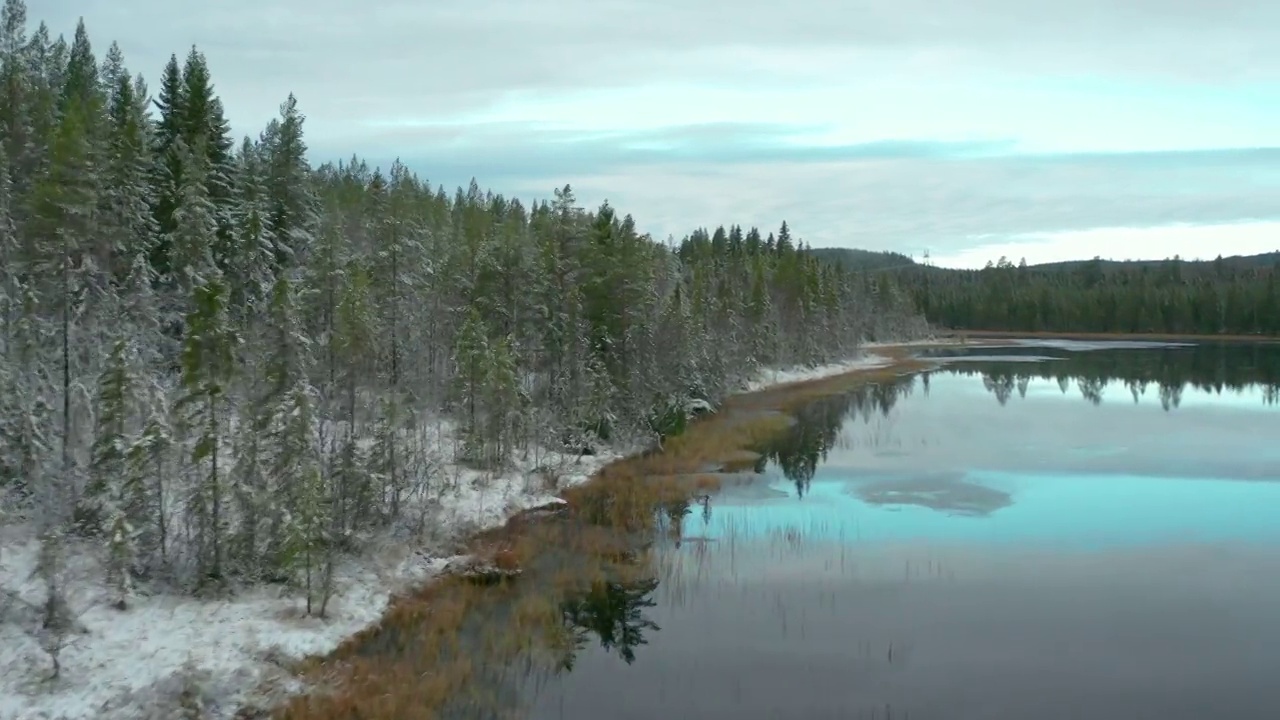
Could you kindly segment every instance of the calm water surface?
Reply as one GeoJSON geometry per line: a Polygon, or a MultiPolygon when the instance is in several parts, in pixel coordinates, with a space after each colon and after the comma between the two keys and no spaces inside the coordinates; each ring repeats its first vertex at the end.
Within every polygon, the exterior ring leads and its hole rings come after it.
{"type": "Polygon", "coordinates": [[[536,718],[760,718],[870,718],[982,720],[1280,718],[1280,406],[1274,405],[1280,374],[1280,346],[1163,347],[1041,343],[970,351],[933,372],[816,403],[749,476],[692,509],[658,552],[659,580],[639,588],[607,588],[586,604],[595,609],[571,668],[524,691],[536,718]]]}

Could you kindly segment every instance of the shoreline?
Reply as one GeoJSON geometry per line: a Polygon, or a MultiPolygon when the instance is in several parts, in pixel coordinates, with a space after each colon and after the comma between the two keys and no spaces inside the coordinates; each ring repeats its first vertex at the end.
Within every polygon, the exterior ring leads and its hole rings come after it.
{"type": "Polygon", "coordinates": [[[952,338],[962,342],[966,339],[974,340],[995,339],[1048,339],[1102,341],[1196,342],[1253,343],[1280,343],[1280,337],[1264,335],[1202,334],[1152,333],[1099,333],[1081,332],[972,330],[939,331],[939,338],[952,338]]]}
{"type": "MultiPolygon", "coordinates": [[[[606,468],[639,455],[610,451],[587,457],[558,456],[563,474],[554,488],[541,487],[533,467],[517,461],[511,471],[491,475],[451,465],[442,476],[452,481],[427,507],[436,537],[379,537],[367,551],[344,561],[327,619],[303,616],[301,600],[274,587],[254,586],[227,600],[204,600],[177,594],[139,595],[127,611],[116,611],[104,602],[94,548],[86,547],[69,570],[69,585],[80,628],[62,651],[62,674],[57,681],[47,681],[49,662],[19,614],[42,595],[29,577],[36,555],[36,542],[23,534],[24,525],[0,526],[0,582],[19,602],[0,602],[0,719],[170,718],[184,697],[197,696],[207,718],[257,717],[307,690],[296,671],[301,665],[326,658],[385,621],[399,597],[423,594],[447,576],[449,567],[474,559],[476,543],[488,533],[499,532],[529,510],[568,504],[575,492],[594,484],[606,468]]],[[[777,403],[781,396],[803,399],[833,392],[832,384],[863,380],[869,373],[904,370],[912,348],[957,345],[957,340],[941,337],[927,341],[864,344],[855,359],[818,368],[767,369],[724,402],[723,410],[777,403]]],[[[447,421],[441,421],[441,451],[451,440],[447,421]]]]}
{"type": "Polygon", "coordinates": [[[272,703],[273,716],[285,720],[334,720],[351,717],[434,717],[493,660],[457,652],[459,637],[468,620],[505,601],[518,611],[493,625],[481,643],[498,654],[516,652],[539,633],[560,623],[557,598],[588,590],[592,579],[608,575],[603,566],[631,554],[621,538],[651,529],[655,511],[715,492],[726,479],[754,464],[760,455],[752,449],[792,427],[796,408],[816,399],[929,368],[933,363],[912,356],[912,349],[955,346],[955,341],[935,340],[907,343],[881,343],[864,347],[863,357],[850,362],[791,372],[768,372],[742,392],[727,397],[715,413],[704,416],[657,451],[630,455],[615,460],[586,482],[565,490],[557,505],[540,507],[470,538],[468,562],[398,598],[380,622],[350,638],[326,655],[309,658],[294,668],[307,689],[272,703]],[[555,574],[548,588],[546,575],[531,584],[497,582],[498,578],[520,574],[560,550],[578,554],[588,562],[582,573],[555,574]]]}

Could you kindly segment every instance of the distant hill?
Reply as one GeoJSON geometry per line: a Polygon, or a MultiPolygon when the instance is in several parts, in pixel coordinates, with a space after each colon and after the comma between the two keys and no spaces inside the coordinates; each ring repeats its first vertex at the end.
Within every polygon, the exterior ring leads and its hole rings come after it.
{"type": "MultiPolygon", "coordinates": [[[[969,270],[922,265],[906,255],[897,252],[842,248],[814,248],[809,251],[816,258],[839,264],[850,270],[878,271],[885,270],[926,271],[930,274],[956,272],[974,272],[969,270]]],[[[1268,269],[1280,267],[1280,251],[1244,256],[1238,255],[1221,258],[1223,269],[1236,272],[1262,268],[1268,269]]],[[[1170,259],[1129,261],[1097,260],[1103,274],[1164,268],[1170,259]]],[[[1028,269],[1043,272],[1064,272],[1079,271],[1094,263],[1092,259],[1077,260],[1027,265],[1028,269]]],[[[1203,271],[1212,271],[1217,260],[1182,260],[1182,269],[1194,276],[1203,271]]]]}
{"type": "MultiPolygon", "coordinates": [[[[1280,251],[1255,255],[1222,257],[1221,261],[1226,268],[1236,270],[1255,268],[1271,268],[1280,263],[1280,251]]],[[[1155,260],[1123,261],[1101,260],[1100,265],[1104,271],[1140,270],[1144,267],[1158,268],[1165,266],[1169,259],[1155,260]]],[[[1036,270],[1053,271],[1065,271],[1076,270],[1094,261],[1091,260],[1075,260],[1052,263],[1035,264],[1027,266],[1036,270]]],[[[1192,269],[1211,268],[1217,260],[1201,260],[1197,261],[1183,260],[1183,265],[1192,269]]]]}
{"type": "Polygon", "coordinates": [[[814,248],[809,251],[815,258],[839,264],[848,270],[887,270],[893,268],[904,268],[916,265],[913,259],[903,254],[894,252],[844,248],[814,248]]]}

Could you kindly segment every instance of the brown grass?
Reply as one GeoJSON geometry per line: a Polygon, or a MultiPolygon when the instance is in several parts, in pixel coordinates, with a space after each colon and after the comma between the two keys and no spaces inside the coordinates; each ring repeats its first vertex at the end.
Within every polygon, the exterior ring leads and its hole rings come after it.
{"type": "Polygon", "coordinates": [[[893,367],[794,384],[729,399],[719,412],[695,422],[683,435],[669,440],[661,452],[623,459],[604,468],[591,482],[562,493],[570,511],[550,519],[534,520],[518,516],[502,528],[479,534],[469,544],[469,551],[502,570],[522,570],[518,579],[484,583],[459,576],[447,576],[411,594],[394,599],[379,625],[351,637],[328,656],[302,662],[297,671],[314,688],[310,694],[293,698],[275,713],[282,720],[374,720],[408,718],[432,720],[451,702],[496,702],[482,696],[481,674],[496,664],[521,659],[548,675],[573,647],[562,620],[561,603],[606,578],[621,582],[662,576],[642,539],[652,537],[658,509],[716,490],[722,479],[717,474],[751,467],[759,457],[752,448],[778,436],[795,422],[789,413],[807,401],[921,368],[923,364],[909,360],[905,350],[878,350],[897,361],[893,367]],[[546,559],[569,553],[573,566],[547,566],[546,559]]]}

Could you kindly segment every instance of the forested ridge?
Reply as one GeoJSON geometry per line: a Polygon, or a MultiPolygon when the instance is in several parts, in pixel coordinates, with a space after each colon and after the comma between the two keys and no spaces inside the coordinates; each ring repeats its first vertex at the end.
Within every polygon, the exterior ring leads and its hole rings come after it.
{"type": "Polygon", "coordinates": [[[1163,261],[1132,263],[1109,262],[1097,259],[1065,264],[1037,266],[1016,265],[1004,258],[980,270],[952,270],[914,264],[894,271],[896,279],[908,288],[914,302],[932,323],[955,329],[1024,331],[1198,334],[1280,334],[1280,254],[1189,263],[1176,257],[1163,261]]]}
{"type": "Polygon", "coordinates": [[[763,367],[826,362],[849,356],[863,338],[903,336],[923,328],[905,292],[814,259],[783,223],[775,233],[733,226],[694,231],[680,242],[656,242],[608,204],[586,211],[568,185],[528,204],[471,186],[448,193],[399,163],[379,170],[360,160],[310,165],[299,102],[290,94],[257,138],[233,139],[206,60],[197,49],[168,61],[153,92],[113,45],[98,59],[82,22],[69,42],[43,25],[29,27],[23,0],[5,0],[0,30],[0,485],[7,522],[31,522],[43,540],[40,572],[48,587],[45,627],[64,622],[58,575],[64,546],[75,537],[101,542],[104,581],[124,608],[134,582],[162,580],[190,590],[221,590],[235,583],[278,580],[320,597],[336,552],[358,549],[362,536],[402,521],[411,498],[440,491],[434,469],[454,461],[499,470],[513,455],[549,447],[584,452],[603,443],[644,444],[680,428],[692,407],[713,403],[763,367]],[[423,438],[447,425],[458,439],[453,457],[440,457],[423,438]]]}

